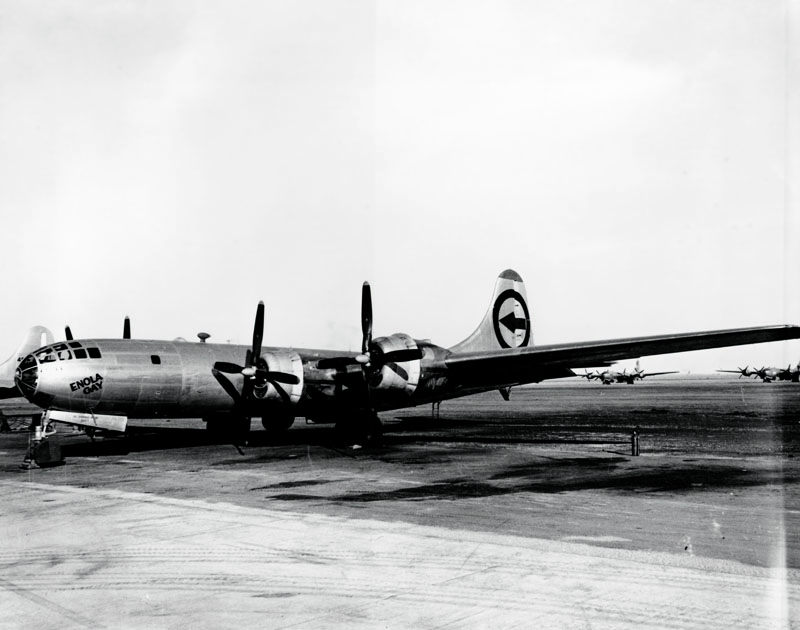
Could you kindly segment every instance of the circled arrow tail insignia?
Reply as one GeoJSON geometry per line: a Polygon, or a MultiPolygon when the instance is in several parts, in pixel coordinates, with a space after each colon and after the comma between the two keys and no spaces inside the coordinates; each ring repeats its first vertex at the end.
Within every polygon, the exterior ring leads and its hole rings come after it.
{"type": "Polygon", "coordinates": [[[530,338],[530,314],[525,300],[521,294],[511,288],[500,294],[495,301],[493,308],[493,314],[492,318],[495,334],[499,344],[505,348],[513,348],[526,346],[530,338]]]}

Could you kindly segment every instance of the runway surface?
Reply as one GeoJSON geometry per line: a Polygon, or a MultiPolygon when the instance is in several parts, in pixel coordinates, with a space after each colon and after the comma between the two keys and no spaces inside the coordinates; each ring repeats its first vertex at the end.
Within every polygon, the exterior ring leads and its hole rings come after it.
{"type": "Polygon", "coordinates": [[[59,432],[66,465],[47,469],[19,470],[29,435],[23,430],[0,435],[3,551],[0,555],[0,627],[79,628],[290,627],[491,628],[789,628],[800,627],[800,465],[800,385],[788,383],[764,384],[743,379],[663,380],[628,385],[561,382],[514,390],[508,403],[497,393],[443,403],[437,420],[426,407],[382,414],[387,432],[382,446],[356,449],[338,443],[330,426],[305,425],[301,419],[279,442],[256,430],[243,450],[211,440],[198,421],[134,421],[126,439],[97,440],[59,432]],[[630,430],[639,426],[641,457],[631,457],[630,430]]]}

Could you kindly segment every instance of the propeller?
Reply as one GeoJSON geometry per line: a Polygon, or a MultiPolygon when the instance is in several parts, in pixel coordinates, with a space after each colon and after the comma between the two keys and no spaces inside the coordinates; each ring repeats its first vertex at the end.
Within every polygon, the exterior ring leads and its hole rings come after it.
{"type": "Polygon", "coordinates": [[[388,365],[402,378],[408,379],[408,373],[396,364],[423,358],[423,352],[418,348],[408,348],[384,352],[373,340],[372,334],[373,328],[373,315],[371,289],[369,283],[365,281],[362,286],[361,309],[362,338],[361,353],[353,357],[336,357],[319,360],[317,364],[318,369],[339,368],[354,364],[361,365],[364,381],[367,386],[367,394],[369,398],[369,385],[380,372],[383,367],[388,365]]]}
{"type": "Polygon", "coordinates": [[[264,302],[260,301],[257,308],[253,337],[252,349],[246,350],[244,366],[229,362],[219,361],[214,363],[211,372],[223,388],[234,401],[236,405],[248,404],[253,398],[255,390],[264,388],[267,384],[271,384],[284,402],[291,402],[290,396],[280,384],[294,385],[299,383],[299,378],[294,374],[269,370],[265,361],[261,356],[261,348],[264,324],[264,302]],[[237,389],[223,374],[241,374],[244,378],[241,394],[237,389]]]}

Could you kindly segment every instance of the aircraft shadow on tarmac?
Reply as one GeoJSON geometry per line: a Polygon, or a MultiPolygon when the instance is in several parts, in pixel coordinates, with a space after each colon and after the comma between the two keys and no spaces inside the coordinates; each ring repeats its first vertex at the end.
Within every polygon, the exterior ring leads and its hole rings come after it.
{"type": "MultiPolygon", "coordinates": [[[[446,442],[463,445],[564,443],[569,444],[627,444],[627,439],[611,439],[601,436],[592,436],[582,427],[575,431],[566,426],[550,427],[534,436],[539,426],[533,422],[521,429],[512,427],[503,428],[502,421],[493,423],[491,427],[472,420],[435,419],[428,417],[409,417],[390,424],[382,441],[384,446],[400,446],[413,443],[446,442]],[[499,435],[497,428],[504,432],[499,435]]],[[[211,434],[206,428],[129,426],[124,436],[108,436],[93,441],[79,434],[60,435],[62,455],[77,457],[96,456],[233,444],[231,436],[211,434]]],[[[321,425],[309,430],[290,430],[281,434],[270,434],[265,431],[255,430],[250,433],[246,449],[286,446],[321,446],[339,448],[347,446],[332,425],[321,425]]],[[[382,445],[369,450],[380,450],[382,445]]],[[[617,435],[623,438],[623,429],[617,435]]]]}
{"type": "Polygon", "coordinates": [[[701,491],[765,486],[797,482],[787,470],[748,470],[720,459],[685,459],[666,464],[656,464],[628,456],[628,442],[621,427],[615,441],[607,426],[594,437],[585,425],[571,427],[568,423],[540,425],[541,419],[520,423],[519,419],[505,428],[502,419],[492,419],[488,428],[485,419],[440,419],[413,416],[388,422],[382,444],[354,451],[343,444],[332,424],[291,431],[275,436],[260,430],[251,432],[247,446],[239,447],[237,456],[230,437],[214,435],[202,427],[129,427],[125,437],[101,439],[93,442],[84,437],[66,437],[61,444],[64,458],[126,455],[130,453],[213,446],[231,446],[231,457],[208,462],[208,466],[255,465],[284,460],[298,447],[319,447],[332,458],[351,459],[372,459],[396,465],[438,466],[458,463],[460,471],[474,469],[474,473],[456,477],[443,470],[442,478],[417,486],[376,490],[371,485],[362,492],[330,493],[321,494],[281,492],[290,489],[329,483],[323,480],[283,482],[257,489],[270,491],[269,500],[290,501],[325,501],[351,504],[384,501],[452,500],[498,496],[519,493],[555,493],[588,490],[607,490],[626,493],[701,491]],[[550,458],[534,452],[526,462],[510,465],[500,462],[487,468],[475,463],[495,446],[527,444],[608,444],[607,455],[596,458],[589,453],[576,457],[573,452],[550,458]]]}
{"type": "Polygon", "coordinates": [[[678,493],[684,491],[698,492],[763,486],[798,481],[785,479],[778,473],[765,473],[761,471],[747,471],[738,466],[685,464],[655,469],[642,470],[618,467],[626,458],[616,458],[566,457],[542,462],[540,457],[536,463],[513,467],[482,480],[459,477],[447,477],[425,485],[388,490],[356,492],[330,495],[307,493],[273,493],[280,490],[329,482],[314,480],[291,484],[279,483],[254,489],[273,492],[267,496],[271,500],[300,502],[304,501],[342,503],[441,501],[482,498],[525,493],[556,493],[597,490],[608,490],[623,493],[678,493]]]}

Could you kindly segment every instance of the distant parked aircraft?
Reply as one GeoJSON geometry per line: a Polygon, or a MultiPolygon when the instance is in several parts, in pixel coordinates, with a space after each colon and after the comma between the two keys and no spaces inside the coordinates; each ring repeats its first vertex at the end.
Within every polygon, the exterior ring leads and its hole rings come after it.
{"type": "Polygon", "coordinates": [[[759,378],[764,382],[783,381],[800,382],[800,361],[794,369],[790,364],[787,368],[769,367],[764,367],[750,370],[748,365],[743,369],[738,367],[737,370],[717,370],[718,372],[735,373],[739,373],[740,377],[743,376],[747,377],[752,376],[759,378]]]}
{"type": "Polygon", "coordinates": [[[677,371],[660,372],[652,373],[645,373],[640,367],[639,361],[637,360],[634,370],[629,373],[624,368],[622,372],[608,369],[601,372],[597,371],[593,373],[587,372],[579,376],[591,380],[600,380],[605,386],[614,383],[623,383],[632,384],[637,380],[641,380],[648,376],[652,376],[677,373],[677,371]]]}
{"type": "Polygon", "coordinates": [[[744,368],[739,368],[738,366],[736,370],[717,370],[717,372],[728,373],[738,373],[740,379],[742,376],[747,377],[754,376],[757,372],[757,370],[750,371],[749,365],[744,368]]]}
{"type": "Polygon", "coordinates": [[[791,365],[787,366],[785,369],[773,367],[763,367],[760,369],[754,371],[754,375],[762,379],[763,382],[771,382],[776,380],[783,381],[800,382],[800,362],[797,367],[793,370],[791,365]]]}

